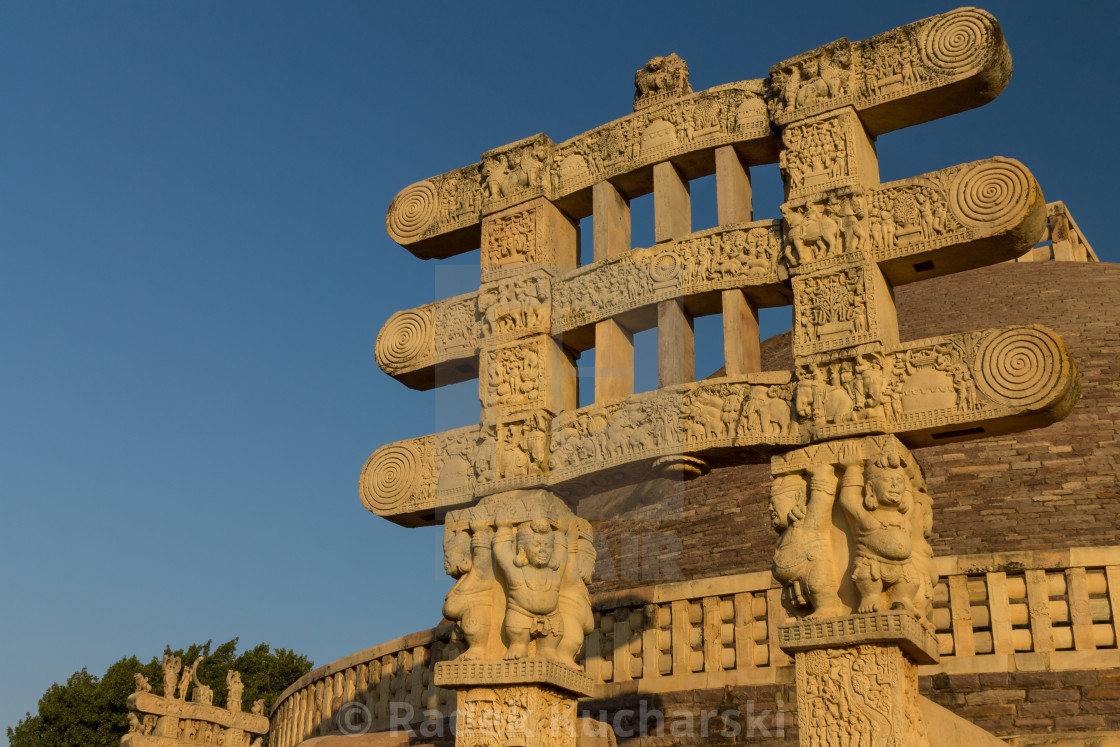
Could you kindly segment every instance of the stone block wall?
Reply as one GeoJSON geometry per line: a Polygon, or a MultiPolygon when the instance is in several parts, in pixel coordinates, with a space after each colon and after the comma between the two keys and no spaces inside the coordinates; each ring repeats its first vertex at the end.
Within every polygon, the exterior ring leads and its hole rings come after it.
{"type": "MultiPolygon", "coordinates": [[[[1120,729],[1120,671],[1089,671],[946,674],[920,677],[921,695],[1000,737],[1052,734],[1114,733],[1120,729]]],[[[779,747],[798,745],[796,688],[791,683],[655,694],[636,694],[581,704],[581,715],[612,723],[620,747],[660,747],[675,744],[709,745],[756,744],[779,747]],[[660,728],[655,713],[665,714],[660,728]]]]}
{"type": "Polygon", "coordinates": [[[1110,731],[1120,729],[1120,671],[1112,670],[1083,671],[958,674],[942,674],[920,678],[921,690],[926,697],[999,736],[1051,732],[1110,731]]]}

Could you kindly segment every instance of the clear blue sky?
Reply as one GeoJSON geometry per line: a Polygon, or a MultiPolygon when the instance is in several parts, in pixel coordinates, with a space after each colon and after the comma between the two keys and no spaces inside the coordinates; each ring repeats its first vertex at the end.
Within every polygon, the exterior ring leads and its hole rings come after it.
{"type": "MultiPolygon", "coordinates": [[[[357,476],[368,453],[386,442],[477,421],[473,383],[440,394],[411,392],[378,371],[371,356],[375,335],[391,312],[478,287],[477,255],[452,270],[415,259],[384,234],[384,212],[396,192],[413,181],[476,161],[482,151],[543,131],[558,142],[630,111],[633,71],[653,55],[676,51],[689,62],[694,89],[766,75],[770,64],[841,36],[857,39],[954,7],[935,3],[665,3],[414,3],[179,0],[0,1],[0,511],[0,727],[15,724],[48,686],[83,666],[98,674],[117,658],[213,638],[294,648],[320,664],[437,622],[448,580],[439,565],[438,530],[404,530],[368,514],[358,501],[357,476]]],[[[881,177],[889,181],[996,154],[1019,158],[1035,173],[1048,199],[1063,199],[1104,260],[1118,259],[1105,218],[1115,210],[1118,10],[1110,3],[997,2],[985,6],[1001,20],[1015,60],[1014,78],[1005,94],[983,109],[880,138],[881,177]]],[[[759,217],[778,217],[778,170],[771,165],[755,173],[759,217]]],[[[695,227],[714,224],[710,183],[697,188],[695,227]]],[[[635,205],[635,242],[650,241],[649,208],[635,205]]],[[[699,372],[720,366],[702,340],[699,372]]]]}

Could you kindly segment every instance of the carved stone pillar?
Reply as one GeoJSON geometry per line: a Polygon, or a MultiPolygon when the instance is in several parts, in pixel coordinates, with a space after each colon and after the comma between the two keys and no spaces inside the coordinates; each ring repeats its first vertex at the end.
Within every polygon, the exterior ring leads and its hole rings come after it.
{"type": "Polygon", "coordinates": [[[463,747],[483,745],[517,745],[525,747],[573,747],[576,743],[576,698],[592,694],[592,682],[581,672],[556,663],[536,660],[490,662],[441,662],[436,665],[436,685],[457,691],[456,745],[463,747]]]}
{"type": "Polygon", "coordinates": [[[785,624],[779,629],[782,649],[794,656],[797,688],[799,744],[804,745],[882,745],[886,747],[920,747],[931,744],[919,699],[917,664],[937,662],[937,643],[933,634],[906,612],[893,611],[785,624]]]}
{"type": "Polygon", "coordinates": [[[457,634],[464,650],[455,660],[436,664],[435,685],[456,690],[459,721],[456,727],[457,745],[516,744],[526,747],[565,746],[575,745],[576,698],[592,694],[592,683],[576,664],[575,658],[594,622],[586,584],[594,568],[595,552],[589,523],[576,517],[563,501],[547,490],[518,490],[486,497],[473,507],[447,514],[444,539],[445,569],[458,580],[446,597],[443,614],[457,623],[457,634]]]}
{"type": "Polygon", "coordinates": [[[938,648],[930,620],[932,589],[937,577],[929,544],[933,511],[920,468],[906,448],[892,435],[825,442],[773,458],[770,518],[779,535],[772,573],[784,586],[783,604],[795,621],[779,627],[780,647],[796,659],[800,744],[805,745],[864,744],[909,746],[929,744],[918,703],[917,664],[936,662],[938,648]]]}
{"type": "Polygon", "coordinates": [[[574,357],[551,334],[551,289],[554,278],[578,265],[578,232],[574,223],[548,200],[540,197],[487,216],[482,219],[482,279],[486,282],[479,291],[479,394],[482,410],[479,450],[485,457],[475,463],[478,480],[516,486],[516,480],[547,473],[551,419],[562,411],[578,407],[578,380],[574,357]]]}

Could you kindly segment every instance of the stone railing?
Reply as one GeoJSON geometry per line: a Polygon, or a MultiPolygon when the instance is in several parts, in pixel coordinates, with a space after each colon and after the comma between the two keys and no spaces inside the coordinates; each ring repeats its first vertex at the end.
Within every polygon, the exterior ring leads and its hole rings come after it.
{"type": "MultiPolygon", "coordinates": [[[[937,559],[940,581],[935,589],[934,621],[942,659],[939,664],[920,667],[919,674],[1120,668],[1120,546],[1112,547],[944,557],[937,559]]],[[[585,639],[583,665],[604,699],[636,690],[650,693],[793,682],[789,658],[777,646],[777,626],[787,619],[768,571],[665,584],[599,595],[594,600],[596,629],[585,639]]],[[[271,716],[272,745],[292,747],[313,736],[385,730],[390,727],[448,716],[454,708],[454,694],[431,684],[434,662],[452,658],[461,650],[452,640],[452,626],[444,625],[355,653],[305,675],[280,696],[271,716]]]]}
{"type": "Polygon", "coordinates": [[[433,668],[436,661],[453,658],[460,649],[450,645],[453,625],[445,625],[411,634],[355,653],[314,670],[293,683],[274,704],[271,717],[270,744],[274,747],[292,747],[310,738],[332,734],[384,731],[397,724],[423,719],[425,711],[437,710],[449,714],[454,708],[454,692],[434,687],[433,668]]]}

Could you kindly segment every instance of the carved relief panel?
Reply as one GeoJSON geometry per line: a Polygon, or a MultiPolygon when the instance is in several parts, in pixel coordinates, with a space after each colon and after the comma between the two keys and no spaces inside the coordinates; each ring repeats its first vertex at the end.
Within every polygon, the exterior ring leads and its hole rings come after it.
{"type": "Polygon", "coordinates": [[[785,61],[771,68],[769,103],[772,118],[778,124],[782,125],[852,103],[858,72],[859,57],[854,55],[851,43],[842,39],[785,61]]]}
{"type": "Polygon", "coordinates": [[[558,334],[664,300],[715,290],[740,287],[780,286],[777,271],[780,246],[780,232],[776,221],[759,221],[727,229],[714,229],[696,233],[684,240],[644,249],[636,249],[590,266],[565,277],[558,283],[552,333],[558,334]]]}
{"type": "Polygon", "coordinates": [[[555,145],[546,135],[539,134],[529,138],[483,153],[480,170],[481,180],[482,209],[484,215],[499,211],[528,200],[546,196],[547,180],[547,170],[555,145]]]}
{"type": "Polygon", "coordinates": [[[555,276],[571,270],[578,266],[578,231],[573,222],[547,200],[537,199],[527,204],[488,216],[483,222],[481,247],[482,277],[484,283],[515,275],[522,275],[538,269],[555,276]]]}
{"type": "Polygon", "coordinates": [[[483,427],[480,431],[481,441],[475,464],[475,473],[479,484],[492,483],[496,486],[506,484],[515,487],[511,482],[518,478],[532,477],[543,481],[550,468],[549,457],[552,414],[543,409],[531,409],[508,414],[497,422],[483,427]]]}
{"type": "Polygon", "coordinates": [[[435,358],[437,362],[468,358],[477,354],[478,340],[482,333],[479,327],[477,295],[472,293],[435,303],[434,320],[434,336],[435,358]]]}
{"type": "Polygon", "coordinates": [[[141,674],[136,674],[136,690],[127,699],[129,731],[121,739],[121,747],[167,747],[171,745],[223,745],[227,747],[258,747],[269,728],[268,718],[263,715],[263,701],[254,701],[250,713],[243,713],[241,699],[244,687],[238,672],[229,669],[226,676],[228,695],[225,708],[215,706],[213,690],[198,679],[197,670],[201,657],[185,668],[179,657],[165,655],[162,663],[164,695],[153,694],[151,686],[141,674]]]}
{"type": "Polygon", "coordinates": [[[577,739],[575,701],[550,688],[526,686],[492,686],[461,689],[458,694],[458,712],[463,720],[456,730],[456,743],[477,747],[499,747],[503,745],[520,745],[524,747],[575,747],[577,739]]]}
{"type": "Polygon", "coordinates": [[[798,724],[800,745],[882,745],[892,747],[922,747],[930,744],[920,704],[916,668],[896,646],[864,644],[850,647],[819,649],[796,653],[795,660],[798,700],[798,724]]]}
{"type": "Polygon", "coordinates": [[[890,345],[898,340],[892,296],[884,278],[875,263],[857,258],[828,271],[796,276],[791,280],[794,291],[794,354],[799,362],[821,354],[871,343],[890,345]]]}
{"type": "Polygon", "coordinates": [[[782,257],[784,265],[792,271],[807,272],[829,266],[832,260],[847,254],[870,253],[872,245],[869,239],[868,202],[865,190],[857,187],[837,189],[811,199],[786,202],[781,208],[784,219],[784,239],[782,257]]]}
{"type": "Polygon", "coordinates": [[[482,404],[484,420],[500,419],[514,413],[537,409],[542,409],[555,414],[574,399],[576,382],[574,363],[560,345],[551,337],[539,335],[514,343],[500,344],[482,351],[480,365],[479,396],[482,404]]]}
{"type": "Polygon", "coordinates": [[[801,120],[786,127],[782,133],[783,149],[779,155],[779,163],[787,189],[787,199],[792,199],[848,185],[873,186],[878,184],[878,165],[873,143],[854,110],[848,107],[838,111],[801,120]]]}
{"type": "Polygon", "coordinates": [[[534,334],[550,334],[552,325],[551,318],[552,302],[550,277],[544,271],[528,275],[511,278],[484,285],[477,294],[477,322],[479,335],[488,342],[515,339],[534,334]]]}
{"type": "Polygon", "coordinates": [[[630,173],[639,168],[679,154],[712,148],[734,142],[758,142],[759,153],[773,150],[767,143],[772,135],[764,97],[764,81],[754,80],[728,84],[691,95],[654,95],[631,116],[617,120],[556,146],[549,171],[550,198],[555,200],[590,188],[594,183],[630,173]]]}
{"type": "Polygon", "coordinates": [[[877,135],[980,105],[1001,91],[1010,76],[1011,58],[994,17],[976,8],[964,8],[919,21],[855,43],[842,39],[772,66],[768,104],[775,123],[783,125],[849,104],[860,112],[871,134],[877,135]]]}
{"type": "Polygon", "coordinates": [[[386,230],[393,240],[405,245],[440,236],[477,225],[482,207],[482,198],[479,175],[479,165],[475,164],[410,185],[401,191],[391,203],[386,216],[386,230]]]}
{"type": "Polygon", "coordinates": [[[1010,57],[995,19],[984,11],[973,8],[962,8],[951,12],[901,27],[870,38],[856,45],[860,79],[857,91],[865,106],[883,101],[918,95],[933,88],[945,86],[955,79],[979,73],[989,75],[996,81],[1005,80],[1010,71],[1010,57]]]}

